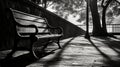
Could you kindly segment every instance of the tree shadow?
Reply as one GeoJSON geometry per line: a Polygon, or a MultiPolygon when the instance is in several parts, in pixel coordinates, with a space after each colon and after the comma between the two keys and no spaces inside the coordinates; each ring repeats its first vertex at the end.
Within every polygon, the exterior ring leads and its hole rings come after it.
{"type": "MultiPolygon", "coordinates": [[[[118,58],[117,60],[114,58],[112,58],[108,55],[103,52],[93,43],[91,39],[88,39],[91,44],[96,48],[96,50],[100,52],[101,56],[103,56],[103,58],[107,59],[103,62],[108,66],[106,67],[119,67],[120,65],[120,60],[118,58]]],[[[106,38],[103,37],[102,39],[101,37],[99,38],[104,40],[100,42],[104,43],[104,45],[108,46],[110,48],[118,54],[118,56],[116,57],[120,58],[120,41],[116,41],[109,38],[104,37],[106,38]]],[[[116,38],[115,37],[115,39],[116,39],[116,38]]]]}
{"type": "Polygon", "coordinates": [[[115,40],[110,38],[108,38],[107,41],[101,41],[110,48],[117,53],[117,58],[119,59],[115,60],[117,59],[112,59],[115,61],[111,64],[113,65],[111,66],[118,67],[120,66],[120,58],[119,60],[120,56],[120,39],[118,38],[116,39],[115,37],[115,40]]]}
{"type": "Polygon", "coordinates": [[[91,44],[95,47],[97,51],[99,51],[101,55],[105,58],[109,60],[111,60],[111,58],[101,51],[94,43],[91,39],[88,39],[91,44]]]}
{"type": "MultiPolygon", "coordinates": [[[[120,55],[120,39],[116,37],[117,38],[112,37],[112,40],[110,37],[100,38],[102,37],[98,38],[103,40],[104,41],[100,41],[103,43],[116,52],[120,55]]],[[[99,41],[99,40],[98,39],[98,41],[99,41]]]]}
{"type": "MultiPolygon", "coordinates": [[[[26,54],[25,54],[15,57],[8,59],[2,59],[0,62],[1,67],[25,67],[30,64],[36,62],[38,60],[32,55],[34,54],[28,53],[26,54]]],[[[45,53],[41,55],[40,58],[42,58],[50,54],[51,53],[45,53]]]]}
{"type": "Polygon", "coordinates": [[[43,66],[44,67],[48,67],[53,65],[57,65],[61,59],[61,56],[64,51],[68,45],[75,37],[72,38],[63,45],[61,50],[51,59],[46,62],[45,63],[43,66]]]}
{"type": "Polygon", "coordinates": [[[29,54],[20,55],[20,56],[8,59],[2,59],[1,62],[1,67],[11,67],[9,66],[14,67],[24,67],[29,64],[35,61],[36,60],[33,56],[32,54],[28,53],[29,54]]]}

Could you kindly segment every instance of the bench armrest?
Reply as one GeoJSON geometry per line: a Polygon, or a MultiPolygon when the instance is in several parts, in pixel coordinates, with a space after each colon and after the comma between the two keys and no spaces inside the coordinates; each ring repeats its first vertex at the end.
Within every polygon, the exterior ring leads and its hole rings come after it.
{"type": "Polygon", "coordinates": [[[54,27],[50,25],[49,24],[46,18],[44,18],[45,21],[47,25],[47,29],[49,30],[50,34],[62,34],[63,36],[63,28],[59,26],[60,27],[54,27]]]}
{"type": "Polygon", "coordinates": [[[63,34],[63,30],[62,27],[48,27],[48,29],[51,35],[52,34],[63,34]]]}
{"type": "MultiPolygon", "coordinates": [[[[31,35],[36,36],[34,35],[38,34],[38,29],[36,25],[31,25],[33,24],[29,25],[24,25],[20,24],[17,22],[16,21],[16,26],[23,27],[28,27],[35,28],[35,32],[30,34],[31,35]]],[[[19,32],[18,35],[22,37],[22,36],[19,32]]]]}

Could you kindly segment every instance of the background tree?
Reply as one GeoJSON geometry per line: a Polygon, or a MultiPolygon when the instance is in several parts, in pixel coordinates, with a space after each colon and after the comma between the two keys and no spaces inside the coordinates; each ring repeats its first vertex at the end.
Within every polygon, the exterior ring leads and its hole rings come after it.
{"type": "Polygon", "coordinates": [[[104,34],[104,35],[108,35],[106,27],[106,12],[109,5],[113,0],[106,0],[108,1],[103,0],[102,1],[101,5],[103,9],[102,14],[102,27],[104,34]]]}
{"type": "Polygon", "coordinates": [[[90,8],[92,16],[93,24],[93,33],[91,33],[95,36],[99,36],[102,35],[102,33],[101,35],[102,31],[100,19],[99,13],[98,13],[97,0],[90,0],[90,8]]]}

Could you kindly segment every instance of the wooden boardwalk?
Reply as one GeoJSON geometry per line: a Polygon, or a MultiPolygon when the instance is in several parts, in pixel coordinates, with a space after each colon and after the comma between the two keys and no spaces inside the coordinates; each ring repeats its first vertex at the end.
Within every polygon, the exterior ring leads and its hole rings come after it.
{"type": "MultiPolygon", "coordinates": [[[[119,36],[116,40],[116,38],[109,38],[111,37],[107,38],[91,37],[91,39],[89,40],[86,39],[82,36],[77,36],[79,37],[74,37],[62,40],[61,39],[61,44],[63,48],[62,49],[58,49],[54,51],[54,53],[47,55],[38,60],[33,59],[32,56],[29,55],[29,58],[28,56],[24,56],[23,60],[21,61],[23,61],[21,64],[19,60],[18,60],[19,62],[13,62],[16,60],[11,60],[12,62],[10,63],[15,63],[12,65],[17,65],[17,67],[120,67],[120,41],[119,36]],[[26,59],[25,61],[25,57],[27,57],[26,59]],[[31,63],[26,63],[29,62],[31,63]]],[[[54,45],[52,46],[47,47],[51,49],[58,47],[57,45],[54,45]],[[54,48],[51,48],[52,47],[54,48]]],[[[11,65],[13,64],[8,64],[11,65]]],[[[16,55],[18,55],[17,53],[16,55]]]]}

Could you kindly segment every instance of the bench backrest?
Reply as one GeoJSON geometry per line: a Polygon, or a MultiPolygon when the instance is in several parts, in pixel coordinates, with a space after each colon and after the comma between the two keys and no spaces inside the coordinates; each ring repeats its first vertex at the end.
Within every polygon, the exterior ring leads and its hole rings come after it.
{"type": "MultiPolygon", "coordinates": [[[[15,20],[19,23],[25,25],[33,24],[37,26],[38,28],[38,33],[41,34],[45,33],[49,33],[48,30],[47,28],[46,30],[47,26],[47,20],[44,18],[37,16],[26,13],[12,9],[11,9],[13,13],[15,20]]],[[[20,27],[16,27],[18,28],[18,32],[22,34],[26,34],[33,33],[35,29],[33,28],[28,28],[20,27]]]]}

